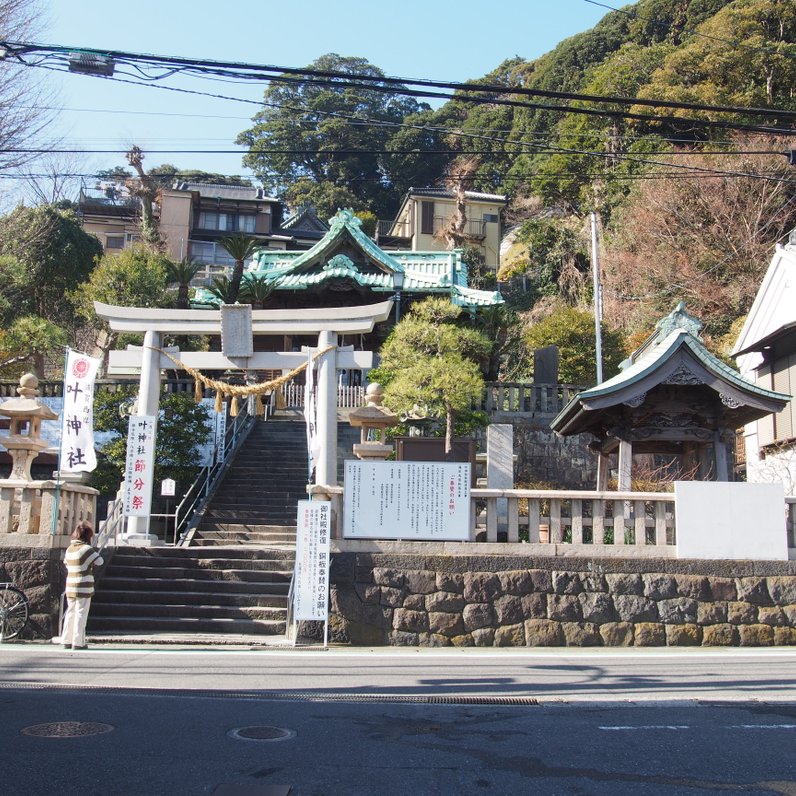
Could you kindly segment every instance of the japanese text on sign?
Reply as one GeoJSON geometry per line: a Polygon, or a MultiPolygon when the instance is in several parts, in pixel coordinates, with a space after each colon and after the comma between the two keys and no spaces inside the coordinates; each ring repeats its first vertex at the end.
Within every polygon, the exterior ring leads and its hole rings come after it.
{"type": "Polygon", "coordinates": [[[302,500],[298,502],[295,575],[294,582],[294,619],[299,620],[315,620],[326,621],[328,617],[329,568],[331,502],[326,501],[316,501],[302,500]]]}
{"type": "Polygon", "coordinates": [[[347,461],[345,472],[344,505],[344,538],[374,538],[452,540],[465,540],[469,537],[470,515],[470,463],[398,462],[361,462],[347,461]]]}
{"type": "Polygon", "coordinates": [[[130,416],[125,474],[124,505],[124,515],[129,516],[147,516],[150,508],[154,476],[155,416],[134,415],[130,416]]]}

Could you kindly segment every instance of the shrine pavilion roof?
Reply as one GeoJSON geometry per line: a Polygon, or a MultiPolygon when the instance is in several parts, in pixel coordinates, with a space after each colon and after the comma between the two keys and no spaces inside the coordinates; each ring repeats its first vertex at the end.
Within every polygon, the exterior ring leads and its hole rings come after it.
{"type": "Polygon", "coordinates": [[[599,411],[622,405],[631,407],[643,404],[648,391],[661,383],[685,386],[705,385],[713,390],[728,414],[734,414],[738,426],[769,413],[781,410],[790,396],[765,389],[743,378],[739,372],[709,352],[699,336],[703,324],[686,312],[682,301],[676,309],[657,324],[655,332],[622,365],[618,374],[596,386],[578,393],[551,422],[551,429],[563,435],[592,431],[598,423],[599,411]]]}
{"type": "MultiPolygon", "coordinates": [[[[505,303],[500,293],[474,289],[467,286],[467,265],[462,262],[461,251],[388,251],[382,249],[362,231],[360,220],[349,210],[340,210],[330,221],[329,231],[310,249],[301,251],[261,250],[255,254],[243,280],[262,278],[274,284],[277,291],[303,291],[345,278],[376,293],[397,293],[447,294],[455,305],[468,309],[505,303]]],[[[193,302],[195,306],[215,305],[219,301],[208,291],[199,289],[193,302]]]]}

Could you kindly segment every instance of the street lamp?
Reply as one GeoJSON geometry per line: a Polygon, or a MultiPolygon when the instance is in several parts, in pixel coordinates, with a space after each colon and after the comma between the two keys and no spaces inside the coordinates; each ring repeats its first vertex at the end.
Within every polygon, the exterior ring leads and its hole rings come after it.
{"type": "Polygon", "coordinates": [[[393,271],[393,285],[395,292],[394,296],[395,304],[395,321],[396,325],[400,319],[400,312],[401,290],[403,288],[405,275],[403,271],[393,271]]]}

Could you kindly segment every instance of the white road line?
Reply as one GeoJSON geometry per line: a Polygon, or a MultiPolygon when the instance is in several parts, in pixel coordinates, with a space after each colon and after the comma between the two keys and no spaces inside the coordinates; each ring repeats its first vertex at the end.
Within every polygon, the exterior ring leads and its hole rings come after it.
{"type": "MultiPolygon", "coordinates": [[[[606,731],[628,731],[669,730],[687,730],[692,729],[691,725],[609,725],[607,726],[598,726],[598,729],[606,731]]],[[[723,729],[759,730],[757,729],[769,730],[796,729],[796,724],[738,724],[734,725],[725,725],[723,729]]]]}

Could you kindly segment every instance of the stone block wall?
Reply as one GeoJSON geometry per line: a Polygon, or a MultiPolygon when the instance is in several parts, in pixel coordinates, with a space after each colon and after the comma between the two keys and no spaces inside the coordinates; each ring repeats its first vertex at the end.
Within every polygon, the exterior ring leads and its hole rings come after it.
{"type": "Polygon", "coordinates": [[[29,621],[20,638],[25,639],[45,639],[56,636],[59,616],[59,603],[65,587],[65,570],[62,565],[63,550],[59,549],[22,547],[0,547],[0,582],[10,582],[24,590],[30,602],[30,610],[29,621]]]}
{"type": "Polygon", "coordinates": [[[378,645],[516,647],[535,646],[760,646],[796,644],[796,562],[687,561],[664,559],[615,559],[537,558],[506,556],[424,556],[376,553],[335,553],[332,558],[330,640],[338,643],[378,645]]]}
{"type": "MultiPolygon", "coordinates": [[[[596,481],[597,456],[586,447],[592,439],[592,435],[576,435],[568,437],[559,437],[548,427],[553,415],[545,415],[537,418],[526,418],[510,417],[494,422],[510,422],[513,427],[516,460],[514,476],[516,484],[544,484],[560,489],[575,489],[594,488],[596,481]]],[[[487,450],[483,444],[481,450],[487,450]]]]}

